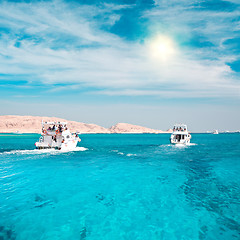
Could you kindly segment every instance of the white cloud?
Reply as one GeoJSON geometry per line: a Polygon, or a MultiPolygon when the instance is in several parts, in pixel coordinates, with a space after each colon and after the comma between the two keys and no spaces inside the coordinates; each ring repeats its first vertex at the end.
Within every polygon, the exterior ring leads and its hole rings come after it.
{"type": "MultiPolygon", "coordinates": [[[[0,11],[1,25],[11,30],[3,34],[0,40],[0,72],[4,74],[24,75],[29,82],[39,81],[45,84],[67,83],[75,84],[75,88],[83,86],[100,89],[98,93],[107,95],[148,96],[158,96],[166,98],[222,97],[239,97],[240,83],[232,77],[233,73],[226,61],[230,59],[236,59],[235,55],[225,52],[223,43],[225,39],[236,37],[235,33],[229,26],[232,18],[237,16],[238,10],[230,13],[204,11],[198,12],[190,6],[174,5],[167,4],[145,12],[144,17],[155,23],[158,18],[170,28],[169,34],[184,32],[186,38],[191,37],[195,31],[217,46],[201,49],[189,48],[178,46],[180,52],[171,61],[165,62],[149,57],[147,41],[143,44],[127,41],[107,31],[105,27],[114,25],[121,17],[120,12],[114,11],[124,8],[129,8],[129,5],[120,5],[106,4],[101,7],[82,5],[77,4],[73,7],[66,3],[59,1],[54,2],[26,3],[1,3],[0,11]],[[19,41],[20,47],[15,46],[19,41]],[[214,24],[216,19],[218,24],[214,24]]],[[[53,90],[65,90],[62,86],[53,90]]],[[[157,29],[157,24],[153,29],[157,29]]]]}

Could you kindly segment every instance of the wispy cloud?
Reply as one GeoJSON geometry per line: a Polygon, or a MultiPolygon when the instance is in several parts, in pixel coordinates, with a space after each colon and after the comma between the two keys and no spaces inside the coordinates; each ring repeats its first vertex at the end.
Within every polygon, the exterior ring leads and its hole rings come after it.
{"type": "Polygon", "coordinates": [[[238,7],[230,11],[213,11],[192,4],[197,1],[181,1],[181,5],[173,2],[161,1],[156,3],[154,8],[144,11],[141,17],[150,21],[149,29],[151,33],[149,38],[130,42],[111,32],[111,28],[120,20],[123,14],[123,10],[135,6],[110,4],[94,5],[82,5],[58,1],[50,2],[16,3],[5,2],[1,3],[0,12],[1,31],[0,46],[0,73],[7,75],[24,76],[24,80],[28,81],[29,85],[36,82],[46,85],[66,83],[66,86],[54,87],[54,91],[66,89],[67,84],[71,84],[70,88],[76,89],[86,87],[92,92],[109,95],[144,96],[158,96],[166,98],[225,97],[240,97],[240,85],[228,63],[239,58],[238,54],[234,53],[224,42],[228,39],[235,39],[239,33],[239,20],[235,20],[239,14],[238,7]],[[152,37],[158,34],[166,34],[174,39],[178,52],[170,61],[164,62],[150,56],[148,45],[152,37]],[[193,44],[194,35],[203,40],[193,44]]]}

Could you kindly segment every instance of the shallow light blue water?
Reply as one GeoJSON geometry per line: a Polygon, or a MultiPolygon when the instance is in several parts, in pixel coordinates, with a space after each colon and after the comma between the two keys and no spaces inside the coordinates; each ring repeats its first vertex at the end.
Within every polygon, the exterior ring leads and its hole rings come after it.
{"type": "Polygon", "coordinates": [[[107,134],[81,135],[82,140],[77,151],[64,153],[53,151],[41,152],[34,150],[34,144],[39,136],[32,134],[15,135],[11,134],[0,134],[0,240],[6,239],[29,240],[45,239],[112,240],[127,239],[131,240],[172,239],[240,239],[240,134],[193,134],[192,141],[197,144],[185,147],[177,147],[169,144],[169,135],[162,134],[111,135],[107,134]]]}

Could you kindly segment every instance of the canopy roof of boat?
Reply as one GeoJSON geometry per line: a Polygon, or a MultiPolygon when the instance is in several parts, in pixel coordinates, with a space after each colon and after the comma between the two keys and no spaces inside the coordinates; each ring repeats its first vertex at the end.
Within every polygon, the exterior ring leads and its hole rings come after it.
{"type": "Polygon", "coordinates": [[[187,135],[190,134],[186,131],[175,131],[171,134],[174,135],[187,135]]]}
{"type": "Polygon", "coordinates": [[[63,125],[67,125],[67,122],[57,122],[59,121],[54,122],[42,121],[42,125],[60,125],[58,124],[63,125]]]}
{"type": "Polygon", "coordinates": [[[175,124],[174,127],[176,128],[180,128],[178,127],[183,128],[187,128],[187,125],[185,124],[175,124]]]}

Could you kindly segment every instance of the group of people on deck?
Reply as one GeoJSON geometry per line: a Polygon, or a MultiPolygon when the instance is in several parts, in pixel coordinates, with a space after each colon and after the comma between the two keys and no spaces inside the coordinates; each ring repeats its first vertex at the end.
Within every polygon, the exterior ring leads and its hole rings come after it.
{"type": "MultiPolygon", "coordinates": [[[[57,127],[54,123],[53,127],[49,126],[47,130],[50,131],[57,131],[57,129],[60,133],[63,132],[63,131],[68,129],[66,125],[63,126],[62,124],[59,124],[57,127]]],[[[44,127],[43,130],[44,132],[44,127]]]]}
{"type": "Polygon", "coordinates": [[[174,126],[173,131],[186,131],[186,128],[184,127],[175,127],[174,126]]]}
{"type": "MultiPolygon", "coordinates": [[[[58,126],[54,124],[52,127],[50,125],[47,129],[47,131],[46,131],[44,127],[43,126],[42,132],[46,134],[48,133],[46,132],[49,131],[56,131],[56,133],[53,137],[52,135],[52,140],[56,142],[57,142],[57,138],[56,134],[58,133],[62,133],[63,131],[68,130],[67,126],[65,124],[64,126],[61,124],[58,125],[58,126]]],[[[64,143],[64,140],[63,141],[64,143]]]]}
{"type": "MultiPolygon", "coordinates": [[[[43,134],[48,135],[52,135],[52,140],[55,142],[57,142],[57,136],[58,134],[64,132],[62,131],[68,130],[66,123],[65,125],[61,124],[57,125],[55,124],[51,127],[50,125],[47,129],[47,131],[43,126],[42,130],[43,134]],[[52,132],[48,132],[48,131],[52,131],[56,133],[53,136],[52,132]]],[[[78,138],[78,133],[75,133],[75,137],[78,138]]],[[[62,137],[62,144],[65,140],[64,137],[62,137]]],[[[68,135],[67,137],[69,137],[68,135]]]]}

